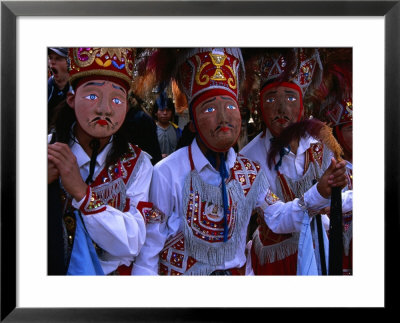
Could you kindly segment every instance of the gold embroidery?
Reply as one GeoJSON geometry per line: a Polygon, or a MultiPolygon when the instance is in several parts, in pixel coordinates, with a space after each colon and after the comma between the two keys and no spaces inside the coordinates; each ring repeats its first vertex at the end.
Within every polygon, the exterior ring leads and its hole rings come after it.
{"type": "MultiPolygon", "coordinates": [[[[207,75],[202,75],[200,80],[200,75],[203,70],[206,66],[210,64],[210,62],[206,62],[199,68],[198,69],[196,73],[195,78],[197,84],[202,86],[203,85],[207,84],[209,81],[209,76],[207,75]]],[[[198,64],[199,67],[201,63],[201,62],[200,58],[196,55],[195,57],[198,64]]]]}
{"type": "Polygon", "coordinates": [[[228,83],[229,87],[233,89],[234,91],[237,87],[237,76],[235,72],[237,64],[237,63],[236,59],[233,64],[233,70],[229,65],[225,66],[228,67],[234,77],[234,79],[230,78],[228,79],[228,83]]]}

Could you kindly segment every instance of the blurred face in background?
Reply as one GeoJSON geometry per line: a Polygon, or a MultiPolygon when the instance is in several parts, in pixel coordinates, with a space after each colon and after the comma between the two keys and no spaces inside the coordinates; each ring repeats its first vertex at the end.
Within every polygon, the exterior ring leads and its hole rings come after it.
{"type": "Polygon", "coordinates": [[[166,108],[162,110],[160,109],[158,109],[156,113],[157,120],[161,126],[168,126],[170,121],[171,121],[172,115],[172,111],[169,109],[166,108]]]}
{"type": "Polygon", "coordinates": [[[61,82],[69,77],[67,59],[63,57],[52,51],[51,50],[48,56],[48,63],[51,73],[54,77],[54,79],[56,82],[61,82]]]}

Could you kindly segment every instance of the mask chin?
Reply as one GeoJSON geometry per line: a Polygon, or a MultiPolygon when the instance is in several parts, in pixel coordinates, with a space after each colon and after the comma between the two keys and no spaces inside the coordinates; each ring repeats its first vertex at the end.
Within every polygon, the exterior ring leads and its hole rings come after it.
{"type": "Polygon", "coordinates": [[[224,153],[229,151],[229,149],[235,145],[240,135],[240,132],[235,140],[232,145],[228,145],[224,147],[216,147],[216,146],[209,143],[198,129],[198,127],[195,122],[194,123],[198,136],[197,136],[203,145],[209,150],[216,153],[224,153]]]}

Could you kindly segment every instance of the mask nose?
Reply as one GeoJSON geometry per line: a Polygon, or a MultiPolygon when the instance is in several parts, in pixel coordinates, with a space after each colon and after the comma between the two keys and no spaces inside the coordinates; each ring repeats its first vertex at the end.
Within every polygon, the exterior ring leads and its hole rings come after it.
{"type": "Polygon", "coordinates": [[[112,114],[112,110],[110,107],[111,105],[106,98],[103,97],[98,104],[96,109],[96,113],[100,115],[110,116],[112,114]]]}
{"type": "Polygon", "coordinates": [[[280,97],[278,100],[277,105],[278,105],[277,110],[279,114],[284,114],[286,110],[286,104],[285,99],[284,97],[280,97]]]}

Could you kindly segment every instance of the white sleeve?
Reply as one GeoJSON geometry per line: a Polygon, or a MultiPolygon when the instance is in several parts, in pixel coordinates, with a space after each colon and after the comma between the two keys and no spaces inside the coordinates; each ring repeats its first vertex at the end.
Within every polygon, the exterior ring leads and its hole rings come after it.
{"type": "Polygon", "coordinates": [[[352,195],[353,191],[352,190],[348,190],[344,192],[342,192],[342,212],[345,213],[352,211],[353,207],[353,199],[352,195]]]}
{"type": "Polygon", "coordinates": [[[292,201],[286,203],[279,200],[277,196],[268,190],[267,194],[263,193],[263,196],[260,196],[258,204],[264,211],[264,218],[269,228],[275,233],[282,234],[296,232],[300,232],[302,225],[304,214],[304,212],[312,210],[316,211],[322,209],[330,204],[330,199],[323,198],[318,191],[315,183],[304,195],[303,199],[296,198],[292,201]]]}
{"type": "Polygon", "coordinates": [[[73,201],[73,206],[81,209],[85,225],[91,238],[104,250],[116,257],[134,257],[138,255],[140,250],[144,243],[146,235],[145,222],[143,217],[137,208],[137,204],[141,201],[148,201],[148,195],[152,174],[153,167],[147,156],[141,155],[142,161],[135,167],[140,167],[127,187],[126,192],[126,198],[129,199],[129,209],[123,212],[109,205],[105,205],[100,202],[98,207],[92,212],[85,212],[85,205],[89,204],[92,197],[96,202],[96,197],[89,187],[87,195],[79,202],[73,201]]]}
{"type": "Polygon", "coordinates": [[[157,212],[158,214],[155,221],[148,221],[146,228],[146,240],[139,255],[135,260],[132,271],[132,275],[158,275],[159,255],[160,252],[163,248],[168,235],[167,220],[166,216],[170,215],[174,207],[173,202],[174,200],[172,196],[171,184],[163,172],[156,168],[153,173],[153,177],[150,189],[150,201],[153,205],[153,212],[157,212]]]}

